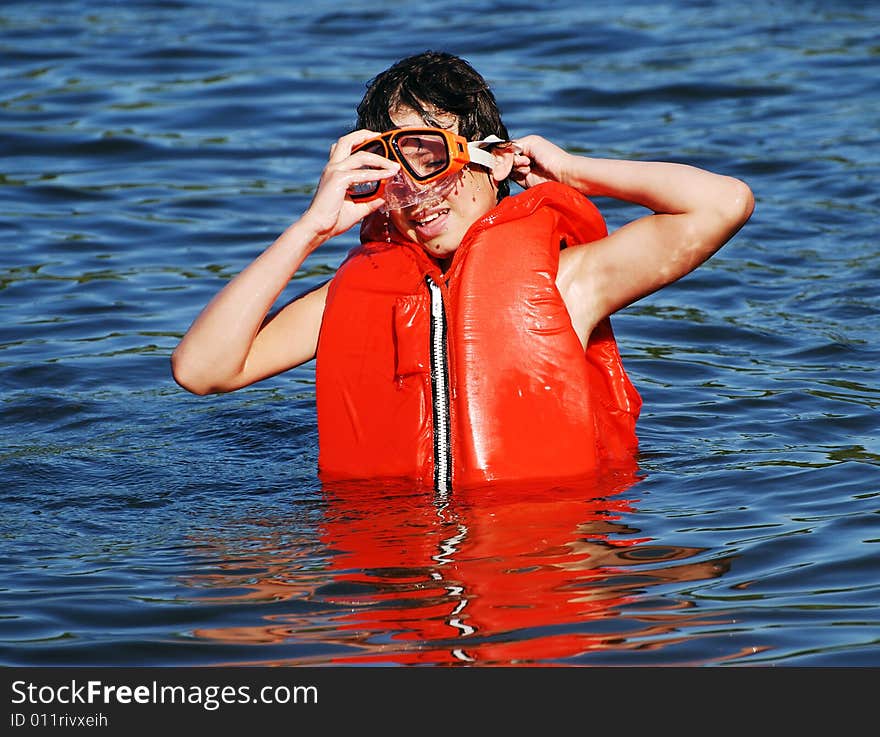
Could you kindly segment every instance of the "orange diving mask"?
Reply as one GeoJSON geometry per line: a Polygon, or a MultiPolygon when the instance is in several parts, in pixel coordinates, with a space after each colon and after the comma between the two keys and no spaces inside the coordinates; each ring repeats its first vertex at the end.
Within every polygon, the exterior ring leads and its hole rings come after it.
{"type": "Polygon", "coordinates": [[[401,171],[389,179],[355,184],[348,189],[348,196],[356,202],[368,201],[380,197],[385,199],[383,210],[401,209],[433,197],[441,198],[452,189],[459,173],[466,164],[475,163],[491,168],[496,164],[494,157],[481,147],[507,143],[494,135],[480,141],[468,142],[461,136],[444,129],[429,127],[407,127],[388,131],[355,147],[351,152],[367,151],[398,162],[401,166],[401,171]]]}

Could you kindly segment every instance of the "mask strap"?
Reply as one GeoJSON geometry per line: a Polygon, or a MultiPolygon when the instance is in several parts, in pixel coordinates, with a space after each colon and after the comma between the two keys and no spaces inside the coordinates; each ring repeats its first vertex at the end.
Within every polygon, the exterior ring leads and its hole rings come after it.
{"type": "Polygon", "coordinates": [[[494,135],[491,135],[481,140],[468,142],[467,146],[471,162],[491,168],[495,166],[495,158],[491,153],[483,148],[483,146],[492,146],[500,144],[508,144],[512,142],[500,138],[494,135]]]}

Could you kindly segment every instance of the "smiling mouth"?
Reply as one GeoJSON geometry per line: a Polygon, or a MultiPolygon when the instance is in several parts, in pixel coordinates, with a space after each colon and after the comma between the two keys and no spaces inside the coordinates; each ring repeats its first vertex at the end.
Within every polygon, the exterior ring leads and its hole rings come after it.
{"type": "Polygon", "coordinates": [[[427,225],[449,212],[448,208],[432,212],[417,219],[414,218],[413,221],[417,226],[422,227],[427,225]]]}

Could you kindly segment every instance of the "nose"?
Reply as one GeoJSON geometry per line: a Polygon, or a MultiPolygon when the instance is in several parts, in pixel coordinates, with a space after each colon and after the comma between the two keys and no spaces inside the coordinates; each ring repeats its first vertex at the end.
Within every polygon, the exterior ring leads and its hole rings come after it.
{"type": "Polygon", "coordinates": [[[421,185],[402,172],[399,172],[387,181],[383,195],[388,209],[399,209],[416,203],[431,190],[430,186],[421,185]]]}

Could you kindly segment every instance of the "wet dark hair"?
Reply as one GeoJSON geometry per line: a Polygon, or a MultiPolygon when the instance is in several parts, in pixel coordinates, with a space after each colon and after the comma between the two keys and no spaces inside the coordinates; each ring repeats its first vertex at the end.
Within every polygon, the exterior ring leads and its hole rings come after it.
{"type": "MultiPolygon", "coordinates": [[[[381,132],[395,127],[389,113],[400,107],[411,107],[426,123],[436,125],[435,116],[430,113],[430,109],[453,114],[458,120],[458,132],[468,140],[479,140],[493,134],[507,140],[509,136],[493,93],[485,80],[466,60],[446,52],[428,51],[400,60],[367,83],[367,90],[357,109],[357,129],[364,128],[381,132]]],[[[498,200],[509,194],[510,186],[508,180],[499,183],[498,200]]]]}

